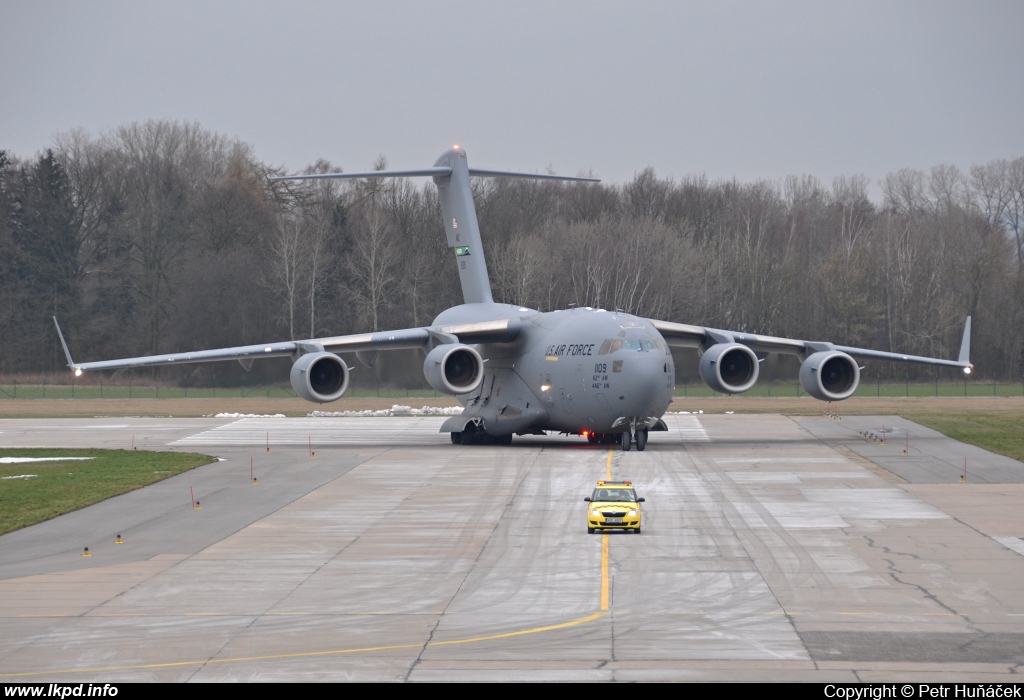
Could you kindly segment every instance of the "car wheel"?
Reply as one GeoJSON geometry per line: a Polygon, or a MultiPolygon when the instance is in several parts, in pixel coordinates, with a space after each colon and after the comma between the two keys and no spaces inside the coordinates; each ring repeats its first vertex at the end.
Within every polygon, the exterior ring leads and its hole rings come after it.
{"type": "Polygon", "coordinates": [[[642,528],[638,527],[635,529],[635,533],[639,535],[640,533],[641,535],[641,529],[642,528]]]}
{"type": "Polygon", "coordinates": [[[593,534],[595,533],[595,529],[593,528],[588,527],[587,530],[588,534],[593,534]]]}

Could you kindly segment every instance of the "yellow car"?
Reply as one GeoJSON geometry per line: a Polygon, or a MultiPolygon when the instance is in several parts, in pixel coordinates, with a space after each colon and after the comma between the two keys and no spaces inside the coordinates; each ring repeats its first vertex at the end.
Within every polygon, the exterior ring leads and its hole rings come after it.
{"type": "Polygon", "coordinates": [[[605,481],[598,481],[592,496],[583,499],[589,503],[587,517],[587,530],[590,535],[600,529],[623,529],[641,534],[641,511],[640,504],[646,499],[637,497],[631,481],[626,480],[621,482],[605,481]]]}

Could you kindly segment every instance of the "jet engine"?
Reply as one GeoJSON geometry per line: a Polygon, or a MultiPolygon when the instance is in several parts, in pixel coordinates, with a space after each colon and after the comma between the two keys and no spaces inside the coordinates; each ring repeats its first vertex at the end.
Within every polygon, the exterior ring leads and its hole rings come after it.
{"type": "Polygon", "coordinates": [[[436,347],[428,353],[424,362],[424,375],[430,385],[439,392],[455,395],[471,393],[479,387],[483,380],[483,360],[477,351],[470,346],[459,344],[444,344],[436,347]]]}
{"type": "Polygon", "coordinates": [[[293,363],[290,375],[291,384],[296,393],[307,401],[322,403],[332,402],[342,397],[349,385],[349,369],[343,360],[335,354],[324,352],[311,352],[303,355],[293,363]]]}
{"type": "Polygon", "coordinates": [[[842,352],[834,351],[820,351],[810,355],[801,365],[799,375],[801,384],[806,392],[815,398],[826,401],[836,401],[846,399],[853,395],[859,385],[860,369],[856,361],[850,356],[842,352]]]}
{"type": "Polygon", "coordinates": [[[728,394],[742,393],[753,387],[757,380],[759,372],[759,360],[751,349],[743,345],[735,343],[720,343],[711,346],[700,358],[699,367],[700,374],[704,382],[715,391],[728,394]]]}

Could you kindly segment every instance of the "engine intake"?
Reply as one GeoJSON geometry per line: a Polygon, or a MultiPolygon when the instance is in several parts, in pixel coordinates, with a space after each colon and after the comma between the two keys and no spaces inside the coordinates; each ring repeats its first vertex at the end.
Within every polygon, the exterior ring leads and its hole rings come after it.
{"type": "Polygon", "coordinates": [[[349,385],[349,370],[344,361],[335,354],[324,352],[314,352],[303,355],[294,362],[290,375],[291,384],[296,393],[307,401],[322,403],[332,402],[342,397],[349,385]]]}
{"type": "Polygon", "coordinates": [[[858,387],[860,378],[860,369],[856,361],[849,355],[836,351],[820,351],[809,356],[801,365],[799,374],[801,385],[808,394],[820,400],[829,401],[840,401],[853,395],[858,387]]]}
{"type": "Polygon", "coordinates": [[[755,385],[759,372],[759,362],[754,352],[746,346],[735,343],[719,343],[710,347],[700,358],[699,369],[703,381],[713,390],[720,393],[733,394],[745,392],[755,385]]]}
{"type": "Polygon", "coordinates": [[[428,353],[424,362],[424,375],[430,385],[439,392],[453,395],[466,394],[475,391],[483,382],[483,360],[477,351],[470,346],[458,344],[444,344],[436,347],[428,353]]]}

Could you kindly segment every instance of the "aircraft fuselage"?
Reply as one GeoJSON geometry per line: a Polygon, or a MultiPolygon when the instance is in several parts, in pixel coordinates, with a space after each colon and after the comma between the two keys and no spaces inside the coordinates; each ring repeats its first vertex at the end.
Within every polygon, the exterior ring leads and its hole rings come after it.
{"type": "Polygon", "coordinates": [[[476,419],[492,437],[539,430],[573,433],[618,433],[639,428],[664,414],[672,399],[675,369],[666,341],[648,320],[625,313],[589,308],[575,308],[543,313],[526,308],[497,304],[473,304],[454,307],[441,314],[433,325],[516,318],[520,329],[515,341],[477,346],[484,361],[484,380],[477,391],[457,397],[466,407],[463,417],[476,419]]]}

